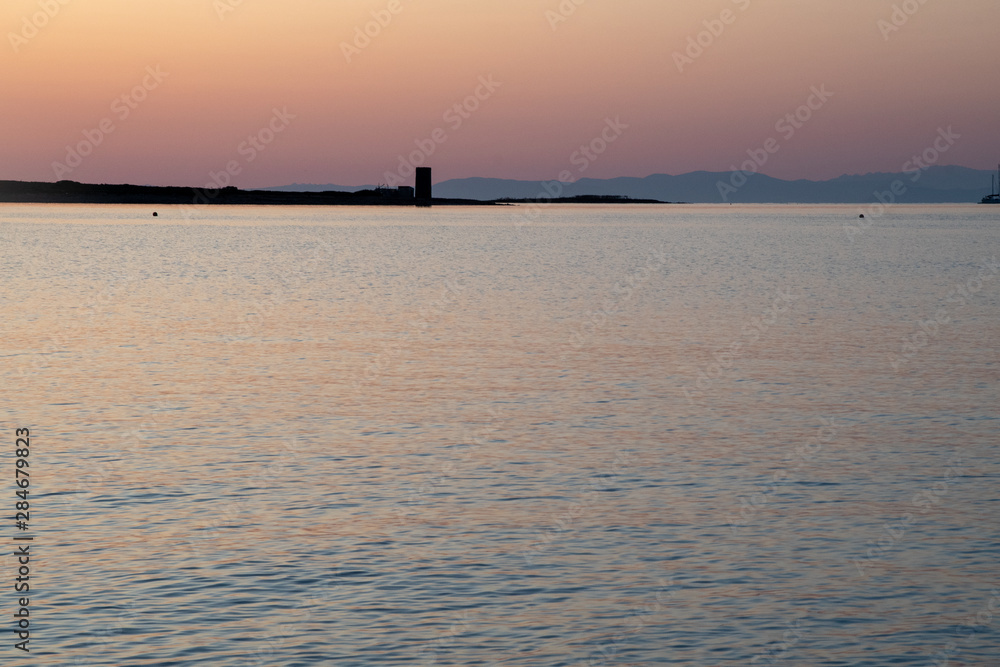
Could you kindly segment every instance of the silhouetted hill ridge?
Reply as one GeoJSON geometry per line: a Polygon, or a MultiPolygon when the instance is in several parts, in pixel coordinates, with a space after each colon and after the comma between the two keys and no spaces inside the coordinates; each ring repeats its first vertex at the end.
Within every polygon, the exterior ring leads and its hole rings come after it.
{"type": "MultiPolygon", "coordinates": [[[[977,203],[989,190],[992,171],[950,165],[929,167],[914,181],[915,173],[872,172],[861,174],[846,174],[827,180],[784,180],[761,174],[749,176],[745,184],[723,197],[718,183],[734,184],[732,172],[695,171],[677,175],[655,174],[644,177],[621,177],[606,179],[583,178],[573,183],[564,183],[473,177],[443,181],[435,185],[435,196],[489,201],[500,199],[532,199],[554,196],[563,197],[613,195],[644,199],[701,203],[870,203],[876,201],[875,194],[889,189],[895,181],[900,180],[907,190],[898,200],[907,203],[977,203]]],[[[268,189],[288,191],[296,187],[308,187],[309,191],[362,189],[332,185],[295,186],[268,189]]]]}

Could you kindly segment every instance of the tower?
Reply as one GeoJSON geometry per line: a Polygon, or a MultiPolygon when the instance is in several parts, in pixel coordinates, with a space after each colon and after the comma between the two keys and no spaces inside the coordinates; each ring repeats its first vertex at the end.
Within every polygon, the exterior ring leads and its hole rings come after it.
{"type": "Polygon", "coordinates": [[[430,206],[432,199],[432,169],[429,167],[416,167],[415,197],[419,206],[430,206]]]}

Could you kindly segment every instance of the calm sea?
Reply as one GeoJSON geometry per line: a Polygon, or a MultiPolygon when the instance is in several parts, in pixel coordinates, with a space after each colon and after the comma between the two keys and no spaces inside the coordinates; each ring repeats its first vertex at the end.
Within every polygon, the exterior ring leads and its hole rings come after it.
{"type": "Polygon", "coordinates": [[[860,221],[856,206],[715,206],[378,209],[374,208],[206,208],[189,221],[173,208],[87,206],[1,205],[0,210],[0,358],[5,559],[0,572],[3,665],[524,665],[997,665],[1000,654],[1000,263],[1000,206],[901,206],[860,221]],[[14,537],[30,535],[30,657],[17,650],[14,537]],[[30,530],[14,527],[15,428],[30,428],[30,530]]]}

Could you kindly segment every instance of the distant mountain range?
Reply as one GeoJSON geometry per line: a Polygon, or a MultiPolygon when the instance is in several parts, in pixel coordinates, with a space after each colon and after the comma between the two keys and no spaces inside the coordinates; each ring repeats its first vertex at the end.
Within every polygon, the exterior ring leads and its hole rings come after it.
{"type": "MultiPolygon", "coordinates": [[[[759,174],[749,176],[745,182],[731,172],[694,172],[680,175],[656,174],[643,178],[581,179],[573,183],[565,183],[486,178],[469,178],[448,180],[434,185],[434,196],[461,199],[492,200],[507,198],[572,197],[584,195],[618,195],[641,199],[697,203],[869,203],[877,201],[877,193],[889,192],[896,183],[895,201],[906,203],[977,203],[990,189],[992,171],[955,166],[933,166],[922,172],[845,175],[825,181],[796,180],[790,181],[759,174]]],[[[265,190],[300,192],[338,191],[353,192],[374,187],[369,185],[356,187],[294,184],[265,190]]]]}

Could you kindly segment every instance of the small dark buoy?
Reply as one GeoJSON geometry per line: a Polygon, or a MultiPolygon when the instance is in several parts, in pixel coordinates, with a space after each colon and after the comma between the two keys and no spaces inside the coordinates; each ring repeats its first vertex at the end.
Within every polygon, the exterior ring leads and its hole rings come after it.
{"type": "Polygon", "coordinates": [[[861,219],[865,219],[865,215],[864,214],[860,214],[862,215],[859,215],[860,220],[861,219]]]}
{"type": "Polygon", "coordinates": [[[154,216],[152,217],[158,217],[158,213],[154,211],[152,215],[154,216]]]}

